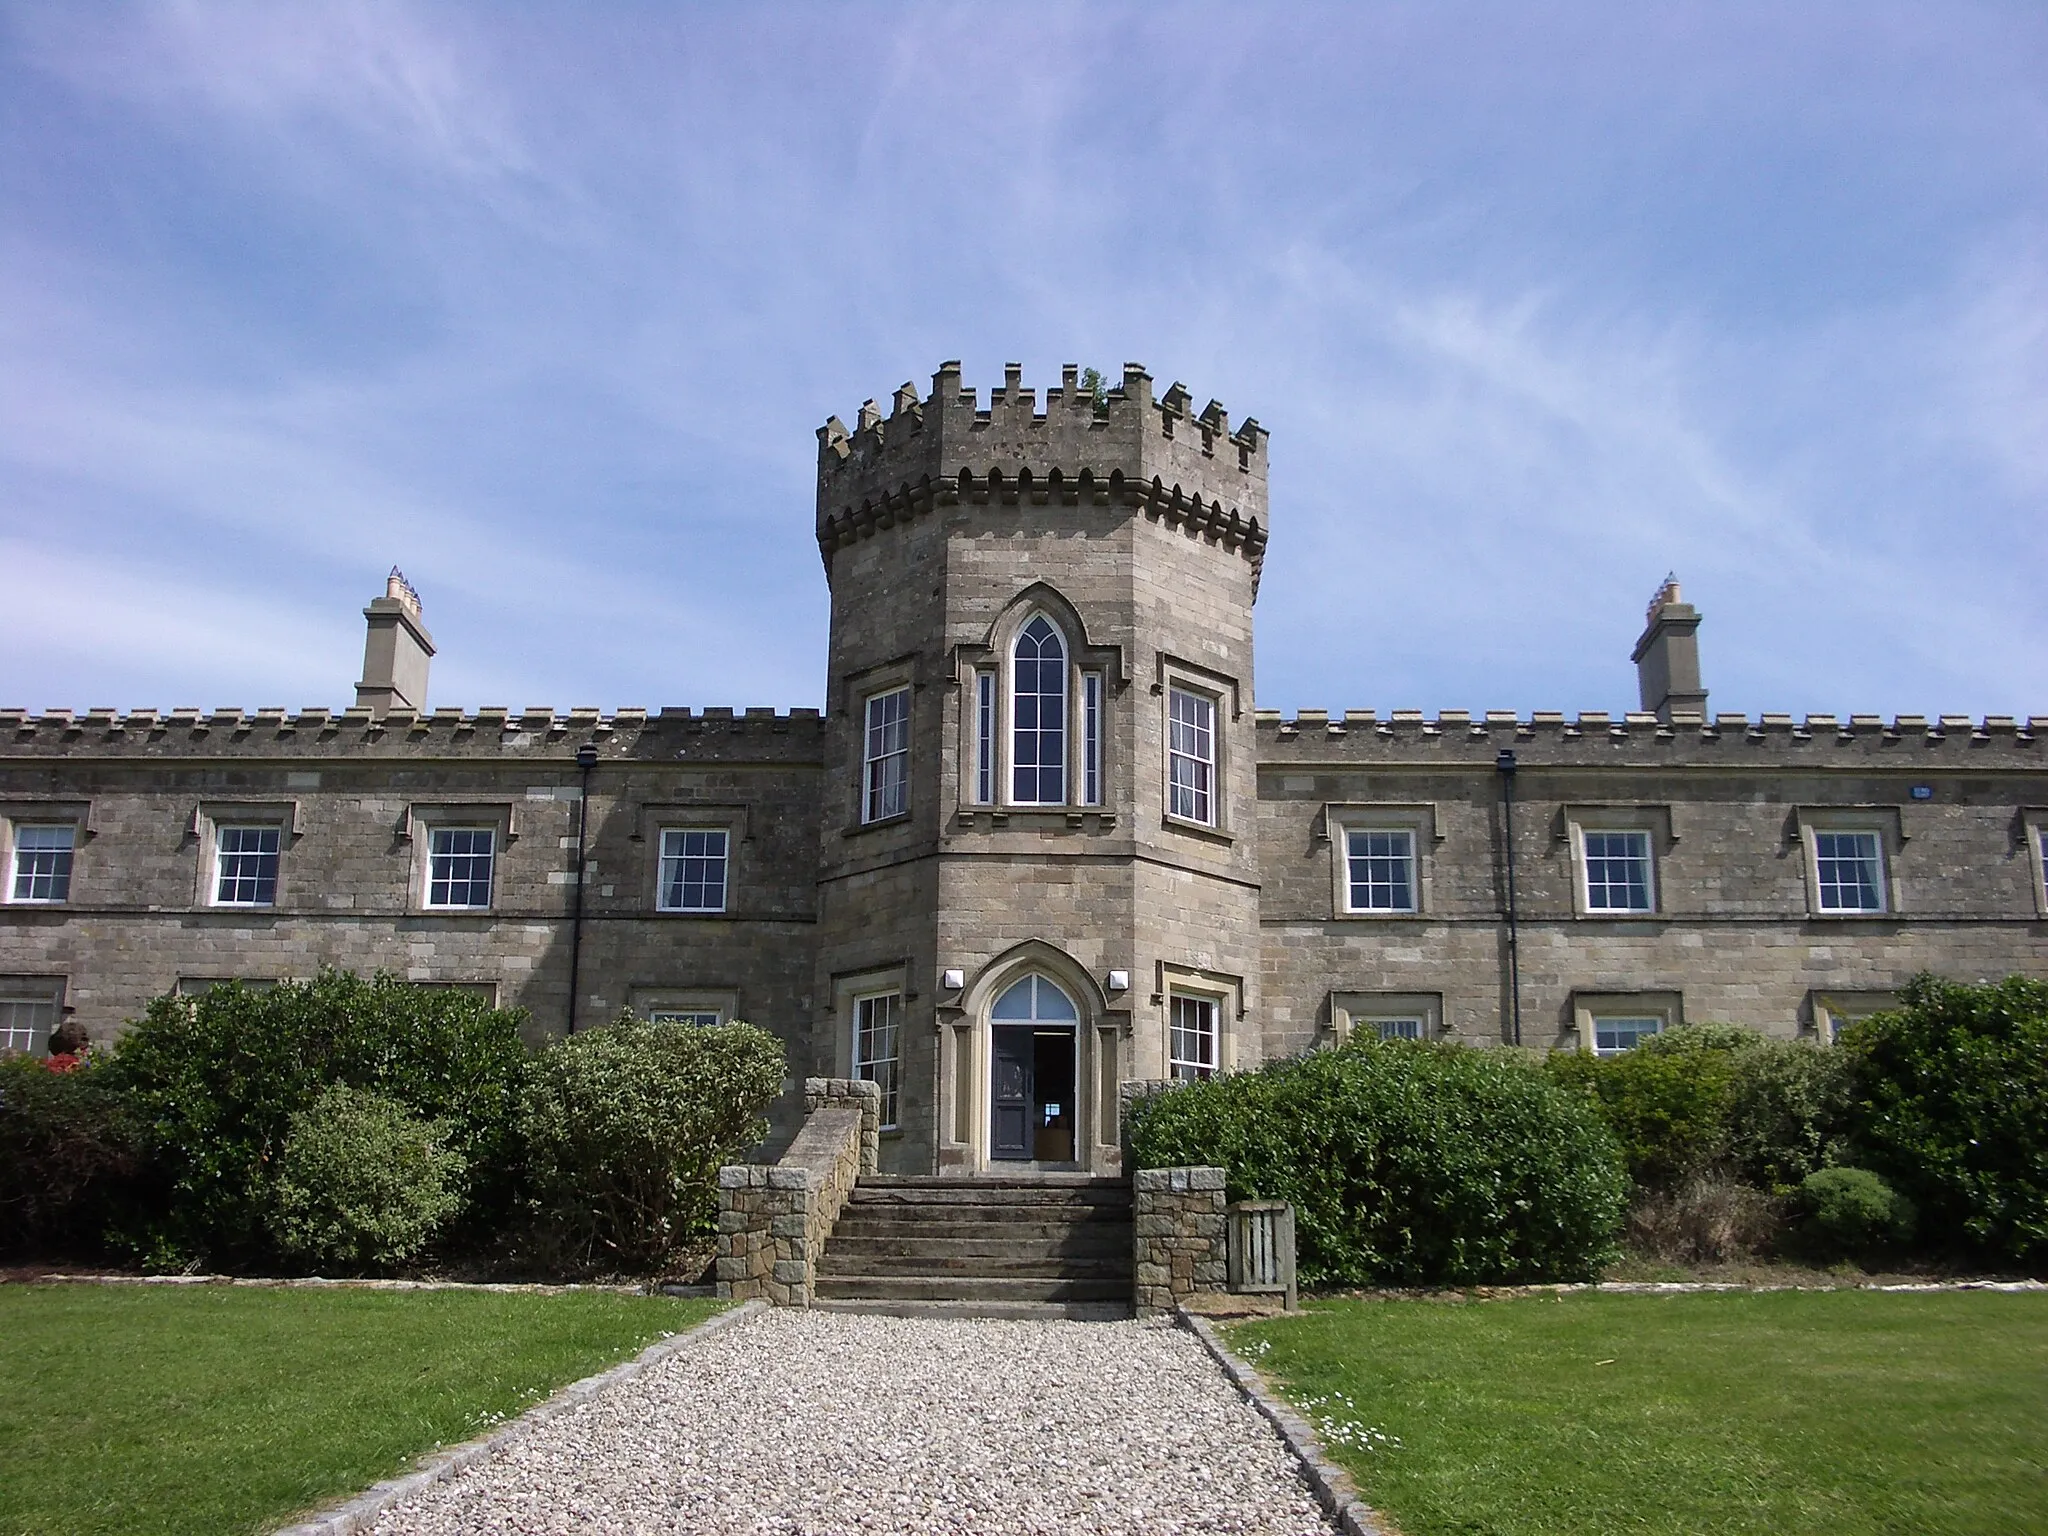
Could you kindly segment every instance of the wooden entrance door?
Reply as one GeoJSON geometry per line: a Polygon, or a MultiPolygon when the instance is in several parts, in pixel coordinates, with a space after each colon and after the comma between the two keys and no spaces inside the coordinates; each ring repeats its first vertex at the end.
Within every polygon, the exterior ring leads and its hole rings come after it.
{"type": "Polygon", "coordinates": [[[991,1090],[991,1155],[996,1160],[1028,1160],[1033,1157],[1034,1059],[1034,1040],[1031,1028],[997,1027],[991,1030],[993,1051],[991,1090]]]}

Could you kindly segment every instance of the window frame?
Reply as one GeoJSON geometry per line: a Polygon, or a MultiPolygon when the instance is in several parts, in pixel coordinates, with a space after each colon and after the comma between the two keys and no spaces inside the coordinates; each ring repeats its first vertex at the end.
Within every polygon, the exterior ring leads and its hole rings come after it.
{"type": "MultiPolygon", "coordinates": [[[[1657,915],[1660,909],[1655,838],[1649,829],[1637,826],[1608,824],[1604,821],[1577,825],[1574,846],[1580,911],[1584,916],[1625,918],[1657,915]],[[1628,839],[1640,846],[1642,904],[1617,906],[1596,903],[1592,876],[1595,859],[1591,839],[1628,839]]],[[[1603,865],[1634,861],[1635,855],[1615,855],[1604,852],[1597,856],[1603,865]]],[[[1614,888],[1611,880],[1602,883],[1607,890],[1614,888]]],[[[1633,891],[1634,881],[1629,881],[1624,887],[1633,891]]]]}
{"type": "Polygon", "coordinates": [[[1165,1077],[1171,1082],[1207,1081],[1224,1071],[1222,1012],[1226,999],[1217,993],[1174,985],[1167,993],[1165,1077]],[[1206,1033],[1210,1059],[1207,1063],[1177,1054],[1177,1042],[1187,1034],[1180,1021],[1182,1007],[1201,1011],[1206,1015],[1207,1029],[1192,1032],[1198,1040],[1206,1033]]]}
{"type": "Polygon", "coordinates": [[[78,873],[78,858],[85,831],[82,819],[60,813],[31,814],[8,817],[6,829],[5,887],[0,893],[7,905],[39,907],[57,907],[69,904],[78,873]],[[22,879],[21,856],[25,854],[61,853],[61,892],[48,896],[21,895],[17,893],[22,879]],[[68,831],[70,844],[62,849],[22,849],[22,834],[47,830],[68,831]]]}
{"type": "Polygon", "coordinates": [[[2027,846],[2027,854],[2031,877],[2031,889],[2037,917],[2048,918],[2048,807],[2024,807],[2019,815],[2027,846]]]}
{"type": "MultiPolygon", "coordinates": [[[[1187,678],[1172,676],[1166,681],[1163,723],[1164,777],[1162,782],[1165,820],[1172,824],[1209,831],[1224,831],[1223,798],[1224,772],[1221,723],[1224,703],[1220,694],[1187,678]],[[1207,710],[1208,757],[1204,758],[1178,749],[1176,703],[1184,697],[1207,710]],[[1176,809],[1175,764],[1181,759],[1207,769],[1207,815],[1176,809]]],[[[1204,790],[1190,785],[1190,804],[1197,802],[1204,790]]],[[[1190,729],[1199,733],[1205,727],[1191,724],[1190,729]]]]}
{"type": "Polygon", "coordinates": [[[1576,1048],[1585,1053],[1602,1056],[1619,1055],[1634,1047],[1603,1051],[1598,1047],[1597,1036],[1601,1021],[1654,1020],[1658,1026],[1654,1033],[1663,1034],[1684,1027],[1685,1020],[1682,990],[1646,990],[1630,992],[1573,991],[1571,1000],[1573,1027],[1576,1034],[1576,1048]]]}
{"type": "Polygon", "coordinates": [[[1669,873],[1665,865],[1678,844],[1669,804],[1567,804],[1560,809],[1556,838],[1568,847],[1574,915],[1580,919],[1625,922],[1668,917],[1667,893],[1669,873]],[[1588,836],[1641,835],[1645,854],[1644,883],[1648,905],[1641,907],[1597,907],[1592,904],[1591,870],[1587,847],[1588,836]]]}
{"type": "Polygon", "coordinates": [[[68,978],[62,976],[0,975],[0,1006],[5,1008],[6,1023],[0,1026],[0,1057],[15,1051],[25,1055],[47,1054],[49,1036],[64,1022],[70,1011],[67,1005],[68,978]],[[33,1022],[24,1025],[16,1022],[13,1010],[17,1005],[37,1009],[48,1009],[48,1022],[40,1026],[33,1022]],[[8,1042],[16,1031],[27,1034],[28,1044],[18,1046],[8,1042]]]}
{"type": "Polygon", "coordinates": [[[221,909],[245,911],[271,911],[280,906],[284,892],[284,853],[290,841],[289,824],[283,820],[258,817],[235,816],[227,818],[209,818],[211,856],[206,878],[206,905],[221,909]],[[269,900],[228,900],[220,895],[226,877],[224,860],[231,857],[239,859],[263,856],[243,849],[231,855],[223,846],[229,833],[268,832],[275,838],[275,847],[266,851],[271,863],[269,900]]]}
{"type": "MultiPolygon", "coordinates": [[[[1071,795],[1075,785],[1077,674],[1071,638],[1051,615],[1040,609],[1026,614],[1005,647],[1005,677],[1002,691],[1008,707],[1003,735],[1005,804],[1022,809],[1059,809],[1078,803],[1071,795]],[[1020,724],[1018,676],[1022,666],[1021,649],[1034,626],[1042,625],[1058,648],[1056,729],[1058,736],[1058,796],[1026,799],[1019,794],[1019,775],[1028,771],[1042,776],[1049,771],[1041,759],[1028,769],[1019,761],[1018,748],[1024,729],[1020,724]]],[[[1041,702],[1033,716],[1042,719],[1043,701],[1050,697],[1042,689],[1027,696],[1041,702]]],[[[1042,723],[1031,728],[1039,738],[1050,733],[1042,723]]],[[[1043,668],[1046,664],[1042,655],[1034,665],[1043,668]]]]}
{"type": "Polygon", "coordinates": [[[668,916],[722,916],[730,910],[732,893],[734,829],[727,822],[663,822],[655,831],[655,912],[668,916]],[[714,836],[721,841],[717,861],[719,871],[718,898],[716,905],[689,905],[669,902],[671,859],[681,865],[694,857],[701,859],[709,856],[669,852],[670,837],[685,839],[691,836],[714,836]]]}
{"type": "Polygon", "coordinates": [[[973,778],[973,805],[980,807],[992,807],[999,803],[998,792],[1001,773],[1001,755],[999,749],[999,700],[1001,685],[998,669],[978,666],[972,673],[975,720],[974,751],[971,767],[973,778]]]}
{"type": "Polygon", "coordinates": [[[908,680],[897,680],[863,694],[860,715],[859,826],[875,826],[908,818],[912,807],[910,763],[913,720],[913,686],[908,680]],[[889,748],[884,734],[880,751],[876,751],[877,708],[900,698],[901,716],[899,721],[882,720],[879,728],[886,734],[892,724],[901,726],[902,745],[889,748]],[[892,807],[885,797],[890,786],[879,777],[893,759],[901,769],[894,786],[900,794],[900,802],[892,807]]]}
{"type": "Polygon", "coordinates": [[[1903,910],[1899,880],[1899,863],[1905,839],[1898,806],[1800,807],[1794,811],[1793,834],[1801,844],[1801,859],[1807,895],[1809,917],[1830,922],[1896,918],[1903,910]],[[1863,834],[1872,837],[1876,855],[1875,890],[1879,904],[1872,909],[1823,906],[1824,889],[1820,869],[1820,842],[1823,835],[1863,834]]]}
{"type": "Polygon", "coordinates": [[[709,1018],[719,1025],[730,1023],[739,1017],[737,988],[670,986],[631,987],[628,994],[628,1008],[638,1018],[654,1021],[663,1016],[679,1017],[696,1016],[709,1018]]]}
{"type": "Polygon", "coordinates": [[[872,986],[853,993],[850,998],[850,1077],[876,1082],[882,1091],[878,1112],[878,1130],[900,1130],[902,1074],[905,1015],[905,995],[901,985],[872,986]],[[867,1056],[863,1048],[864,1036],[873,1027],[864,1022],[864,1015],[885,1002],[889,1006],[888,1035],[891,1051],[888,1056],[867,1056]],[[887,1078],[871,1075],[875,1067],[887,1066],[887,1078]]]}
{"type": "Polygon", "coordinates": [[[1085,808],[1100,808],[1104,802],[1104,675],[1100,669],[1082,668],[1079,674],[1081,682],[1080,798],[1078,803],[1085,808]]]}
{"type": "Polygon", "coordinates": [[[1445,1002],[1442,992],[1332,992],[1329,1002],[1331,1044],[1342,1044],[1354,1034],[1366,1029],[1377,1029],[1389,1019],[1419,1019],[1421,1027],[1420,1039],[1432,1040],[1444,1037],[1445,1002]]]}
{"type": "Polygon", "coordinates": [[[1843,1029],[1875,1013],[1896,1009],[1900,1004],[1900,994],[1894,989],[1848,988],[1814,988],[1807,994],[1807,1009],[1813,1034],[1820,1045],[1829,1046],[1836,1044],[1843,1029]]]}
{"type": "Polygon", "coordinates": [[[1342,842],[1339,857],[1344,867],[1341,888],[1344,916],[1415,916],[1420,910],[1420,859],[1417,834],[1414,826],[1346,824],[1340,830],[1342,842]],[[1360,883],[1358,864],[1368,865],[1368,879],[1363,882],[1369,894],[1373,888],[1369,866],[1375,861],[1400,864],[1405,871],[1401,883],[1406,900],[1398,904],[1360,904],[1357,899],[1360,883]],[[1354,839],[1400,839],[1404,849],[1400,854],[1372,852],[1369,846],[1362,854],[1354,845],[1354,839]]]}
{"type": "Polygon", "coordinates": [[[423,829],[422,850],[423,879],[419,888],[419,905],[423,912],[462,915],[491,912],[497,908],[501,885],[499,865],[501,849],[501,828],[498,824],[462,817],[429,822],[423,829]],[[434,900],[436,857],[470,859],[478,856],[475,850],[438,852],[434,843],[444,835],[486,833],[491,841],[483,857],[488,860],[485,899],[481,902],[454,903],[434,900]]]}

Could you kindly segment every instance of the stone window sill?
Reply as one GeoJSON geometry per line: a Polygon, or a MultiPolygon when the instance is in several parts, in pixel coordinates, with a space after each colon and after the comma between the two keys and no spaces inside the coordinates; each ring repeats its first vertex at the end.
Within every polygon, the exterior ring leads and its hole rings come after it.
{"type": "Polygon", "coordinates": [[[1218,827],[1169,814],[1162,815],[1162,827],[1222,845],[1233,845],[1236,840],[1230,833],[1218,827]]]}

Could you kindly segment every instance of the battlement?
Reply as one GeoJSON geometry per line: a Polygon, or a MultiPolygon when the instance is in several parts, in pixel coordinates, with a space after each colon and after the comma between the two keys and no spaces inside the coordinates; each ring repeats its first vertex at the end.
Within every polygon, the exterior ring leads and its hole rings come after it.
{"type": "Polygon", "coordinates": [[[583,742],[595,742],[603,760],[705,755],[735,759],[816,762],[822,747],[822,719],[817,709],[729,708],[622,708],[608,714],[592,706],[559,711],[547,706],[375,711],[358,705],[347,709],[215,709],[46,711],[0,708],[0,766],[9,761],[99,754],[146,759],[240,755],[285,759],[395,755],[478,757],[571,755],[583,742]]]}
{"type": "Polygon", "coordinates": [[[1209,536],[1251,561],[1256,577],[1267,542],[1267,431],[1249,417],[1233,431],[1226,408],[1214,400],[1196,414],[1192,395],[1178,382],[1155,398],[1152,379],[1140,363],[1125,364],[1121,382],[1098,396],[1082,386],[1080,368],[1068,364],[1040,410],[1036,391],[1022,387],[1022,367],[1012,364],[983,408],[974,389],[962,387],[960,363],[948,360],[934,375],[928,401],[908,382],[895,391],[887,417],[873,399],[863,403],[851,430],[835,415],[819,429],[817,538],[829,574],[835,550],[941,506],[1062,502],[1134,508],[1155,519],[1209,536]]]}
{"type": "Polygon", "coordinates": [[[1443,711],[1432,717],[1419,710],[1300,711],[1290,718],[1275,710],[1258,710],[1255,717],[1262,767],[1304,762],[1386,763],[1394,753],[1407,760],[1418,751],[1487,767],[1502,748],[1523,754],[1524,765],[1612,763],[1618,750],[1631,767],[1664,762],[1685,765],[1752,761],[1758,752],[1796,754],[1795,761],[1868,767],[1980,769],[2000,765],[2034,774],[2048,770],[2048,716],[2016,717],[1923,716],[1829,715],[1675,713],[1669,720],[1647,712],[1534,712],[1524,718],[1513,711],[1443,711]],[[2016,752],[2012,759],[1984,758],[1986,748],[2016,752]]]}

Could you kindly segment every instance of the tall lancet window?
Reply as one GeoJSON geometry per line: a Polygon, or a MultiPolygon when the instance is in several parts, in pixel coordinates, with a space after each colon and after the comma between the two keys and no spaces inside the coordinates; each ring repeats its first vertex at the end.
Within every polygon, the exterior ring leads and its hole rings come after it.
{"type": "Polygon", "coordinates": [[[1012,730],[1012,802],[1019,804],[1064,804],[1066,800],[1066,750],[1068,673],[1065,648],[1057,630],[1042,615],[1033,618],[1023,629],[1015,643],[1012,730]]]}

